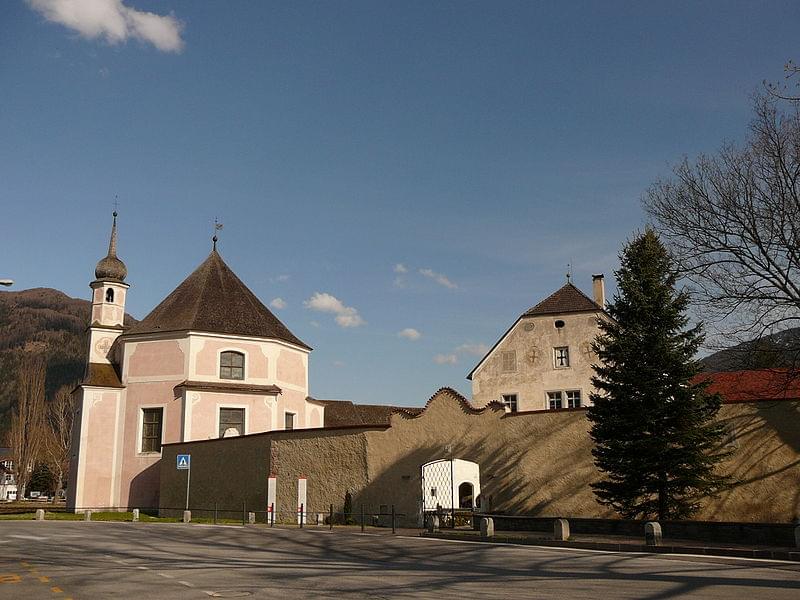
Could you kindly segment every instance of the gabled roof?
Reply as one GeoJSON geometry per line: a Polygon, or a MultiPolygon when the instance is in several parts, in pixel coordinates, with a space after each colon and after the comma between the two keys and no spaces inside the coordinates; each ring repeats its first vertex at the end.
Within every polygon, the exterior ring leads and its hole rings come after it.
{"type": "Polygon", "coordinates": [[[569,282],[558,290],[521,315],[524,316],[534,316],[552,314],[562,314],[580,312],[595,312],[605,310],[596,303],[573,284],[569,282]]]}
{"type": "Polygon", "coordinates": [[[226,264],[215,249],[202,264],[141,321],[126,331],[125,335],[180,331],[192,331],[249,336],[281,340],[310,350],[311,348],[296,337],[247,287],[226,264]]]}
{"type": "Polygon", "coordinates": [[[569,281],[558,290],[525,312],[514,322],[481,359],[467,376],[467,380],[472,380],[473,375],[504,339],[523,318],[528,317],[586,312],[604,312],[604,308],[600,306],[569,281]]]}

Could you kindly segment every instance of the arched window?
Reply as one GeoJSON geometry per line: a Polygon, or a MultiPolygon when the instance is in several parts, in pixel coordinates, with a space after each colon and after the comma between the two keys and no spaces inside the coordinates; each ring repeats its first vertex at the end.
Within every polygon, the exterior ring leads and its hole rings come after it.
{"type": "Polygon", "coordinates": [[[220,378],[225,379],[244,380],[244,354],[232,351],[221,352],[220,359],[220,378]]]}
{"type": "Polygon", "coordinates": [[[111,303],[113,303],[114,299],[114,292],[113,288],[108,288],[106,292],[106,297],[105,295],[106,302],[111,303]]]}
{"type": "Polygon", "coordinates": [[[465,509],[468,508],[474,508],[473,501],[473,495],[474,491],[473,484],[469,482],[463,482],[458,486],[459,502],[459,508],[465,509]]]}

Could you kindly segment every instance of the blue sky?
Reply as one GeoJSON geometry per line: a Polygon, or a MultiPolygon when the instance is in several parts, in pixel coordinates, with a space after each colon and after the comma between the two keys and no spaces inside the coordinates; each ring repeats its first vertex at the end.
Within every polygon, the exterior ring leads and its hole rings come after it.
{"type": "Polygon", "coordinates": [[[115,194],[119,196],[119,252],[129,269],[128,311],[140,319],[208,255],[214,217],[224,224],[219,248],[224,259],[266,304],[280,297],[276,314],[311,347],[311,394],[323,398],[344,398],[366,403],[422,404],[442,385],[470,394],[466,374],[520,313],[562,285],[570,261],[575,284],[590,293],[592,272],[613,273],[622,243],[645,222],[639,201],[646,187],[683,156],[715,151],[724,141],[742,139],[750,114],[750,96],[763,79],[779,80],[786,60],[800,58],[798,2],[578,2],[220,2],[117,0],[32,0],[2,3],[0,14],[0,201],[4,225],[0,245],[0,277],[13,277],[16,289],[50,286],[87,300],[95,263],[105,252],[115,194]]]}

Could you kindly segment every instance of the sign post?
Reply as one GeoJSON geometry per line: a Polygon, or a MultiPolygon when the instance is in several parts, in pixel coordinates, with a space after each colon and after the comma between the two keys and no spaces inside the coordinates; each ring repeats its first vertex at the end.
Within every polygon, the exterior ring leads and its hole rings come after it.
{"type": "Polygon", "coordinates": [[[190,484],[191,462],[191,454],[178,454],[177,457],[177,465],[176,463],[177,470],[187,470],[186,490],[185,510],[189,510],[189,488],[190,484]]]}

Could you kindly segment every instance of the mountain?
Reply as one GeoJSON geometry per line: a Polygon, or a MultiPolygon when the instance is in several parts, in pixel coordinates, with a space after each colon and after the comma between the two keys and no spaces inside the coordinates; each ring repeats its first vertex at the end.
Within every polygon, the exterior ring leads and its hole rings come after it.
{"type": "MultiPolygon", "coordinates": [[[[10,425],[10,410],[15,398],[16,374],[19,353],[22,349],[39,347],[46,353],[47,363],[46,392],[49,399],[61,385],[75,383],[82,377],[86,358],[88,334],[87,329],[91,312],[91,303],[87,300],[71,298],[59,290],[47,288],[36,288],[28,290],[0,292],[0,441],[10,425]]],[[[138,321],[126,314],[125,323],[130,326],[138,321]]]]}
{"type": "Polygon", "coordinates": [[[750,369],[783,368],[800,368],[800,327],[785,330],[755,340],[747,341],[719,351],[700,360],[706,372],[732,371],[750,369]]]}

